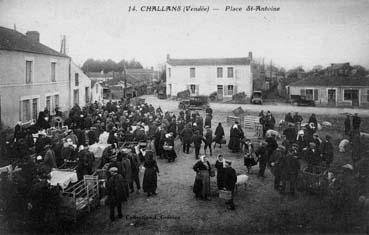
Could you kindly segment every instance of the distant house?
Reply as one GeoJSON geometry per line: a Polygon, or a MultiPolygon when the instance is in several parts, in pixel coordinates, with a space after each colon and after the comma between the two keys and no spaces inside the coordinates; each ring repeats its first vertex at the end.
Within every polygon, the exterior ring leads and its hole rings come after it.
{"type": "Polygon", "coordinates": [[[86,72],[86,75],[92,80],[101,81],[105,82],[106,81],[113,79],[113,74],[114,76],[113,72],[104,73],[104,71],[100,71],[102,72],[86,72]]]}
{"type": "Polygon", "coordinates": [[[167,56],[166,71],[166,92],[168,96],[176,96],[179,91],[190,90],[191,96],[202,95],[207,96],[216,91],[219,100],[231,100],[233,95],[239,92],[245,92],[248,97],[251,97],[253,86],[253,80],[251,70],[252,53],[250,51],[249,57],[237,58],[222,58],[200,59],[172,59],[169,55],[167,56]]]}
{"type": "Polygon", "coordinates": [[[98,102],[102,102],[103,100],[103,82],[95,80],[91,81],[91,101],[92,103],[96,101],[98,102]]]}
{"type": "Polygon", "coordinates": [[[309,100],[314,100],[316,105],[329,106],[345,106],[349,107],[352,106],[369,107],[369,79],[364,76],[356,76],[348,63],[342,64],[333,64],[323,71],[309,76],[305,79],[289,84],[286,88],[289,97],[300,95],[309,100]]]}
{"type": "Polygon", "coordinates": [[[72,62],[71,65],[71,92],[72,96],[70,105],[72,106],[77,103],[80,107],[86,106],[85,105],[91,101],[91,80],[82,70],[82,69],[72,62]]]}
{"type": "Polygon", "coordinates": [[[8,28],[0,27],[0,117],[3,124],[13,127],[19,121],[25,122],[38,118],[38,113],[46,108],[52,113],[57,105],[62,111],[66,111],[70,109],[70,100],[69,67],[71,63],[71,58],[52,49],[40,43],[40,34],[35,31],[29,31],[25,35],[17,31],[8,28]]]}

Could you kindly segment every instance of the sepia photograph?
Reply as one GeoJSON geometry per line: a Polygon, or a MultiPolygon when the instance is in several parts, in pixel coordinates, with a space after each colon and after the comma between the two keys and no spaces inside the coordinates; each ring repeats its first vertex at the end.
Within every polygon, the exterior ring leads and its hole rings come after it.
{"type": "Polygon", "coordinates": [[[0,0],[0,234],[277,234],[369,234],[369,0],[68,0],[0,0]]]}

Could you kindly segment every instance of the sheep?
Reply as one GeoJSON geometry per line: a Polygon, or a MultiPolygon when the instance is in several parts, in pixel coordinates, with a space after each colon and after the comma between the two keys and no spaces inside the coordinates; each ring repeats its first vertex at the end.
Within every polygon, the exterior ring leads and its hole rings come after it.
{"type": "Polygon", "coordinates": [[[240,175],[237,176],[237,181],[235,187],[235,192],[239,191],[238,190],[238,186],[245,185],[245,189],[247,189],[247,187],[249,176],[248,176],[244,174],[240,175]]]}
{"type": "Polygon", "coordinates": [[[348,145],[349,145],[350,141],[346,139],[343,139],[340,143],[338,147],[339,147],[339,152],[343,153],[345,152],[348,145]]]}
{"type": "Polygon", "coordinates": [[[269,137],[274,136],[278,139],[282,138],[281,137],[280,133],[277,131],[271,129],[266,132],[266,137],[269,137]]]}
{"type": "Polygon", "coordinates": [[[323,121],[322,124],[323,127],[332,127],[332,123],[327,121],[323,121]]]}

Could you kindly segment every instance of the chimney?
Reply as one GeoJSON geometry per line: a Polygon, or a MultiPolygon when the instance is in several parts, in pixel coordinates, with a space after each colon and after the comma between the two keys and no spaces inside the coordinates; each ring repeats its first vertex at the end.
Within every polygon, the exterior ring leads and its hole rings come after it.
{"type": "Polygon", "coordinates": [[[167,57],[167,61],[170,60],[170,54],[167,54],[166,59],[167,57]]]}
{"type": "Polygon", "coordinates": [[[67,36],[63,35],[62,34],[61,45],[60,53],[66,55],[66,37],[67,36]]]}
{"type": "Polygon", "coordinates": [[[26,36],[32,40],[32,41],[37,42],[39,43],[40,41],[40,35],[38,31],[27,31],[26,34],[26,36]]]}
{"type": "Polygon", "coordinates": [[[251,50],[248,54],[248,56],[251,62],[253,59],[252,53],[251,50]]]}

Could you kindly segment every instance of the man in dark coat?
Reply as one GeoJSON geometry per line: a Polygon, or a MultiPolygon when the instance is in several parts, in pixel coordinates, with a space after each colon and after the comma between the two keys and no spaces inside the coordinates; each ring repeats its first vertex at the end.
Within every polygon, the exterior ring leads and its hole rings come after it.
{"type": "Polygon", "coordinates": [[[266,140],[265,140],[267,144],[266,148],[267,150],[267,160],[268,162],[270,158],[273,153],[278,147],[277,141],[276,140],[274,136],[269,136],[271,137],[266,138],[266,140]]]}
{"type": "Polygon", "coordinates": [[[229,205],[229,209],[231,210],[235,210],[235,206],[233,200],[233,196],[235,187],[237,180],[236,170],[231,167],[231,163],[230,161],[226,161],[226,167],[224,170],[224,185],[226,190],[232,192],[232,198],[225,203],[229,205]]]}
{"type": "Polygon", "coordinates": [[[285,122],[289,123],[293,123],[293,118],[290,112],[286,114],[285,117],[285,122]]]}
{"type": "Polygon", "coordinates": [[[262,142],[261,141],[260,146],[255,152],[256,155],[259,159],[259,170],[258,177],[265,177],[264,174],[268,160],[267,142],[262,142]]]}
{"type": "Polygon", "coordinates": [[[201,145],[204,140],[205,143],[205,140],[203,136],[201,135],[200,134],[198,130],[194,133],[193,140],[195,148],[195,158],[198,159],[199,159],[199,156],[201,145]]]}
{"type": "Polygon", "coordinates": [[[192,140],[193,135],[193,131],[190,123],[188,123],[186,127],[182,130],[181,134],[183,142],[183,152],[189,154],[189,150],[192,140]]]}
{"type": "Polygon", "coordinates": [[[131,150],[131,153],[128,154],[128,157],[131,163],[131,164],[132,182],[129,184],[130,188],[130,193],[133,193],[134,191],[134,183],[135,183],[137,188],[137,192],[139,192],[140,188],[139,170],[140,162],[138,155],[134,152],[136,151],[131,150]]]}
{"type": "Polygon", "coordinates": [[[304,152],[304,155],[306,162],[307,160],[308,166],[312,171],[313,167],[314,166],[318,166],[321,162],[321,158],[320,153],[316,148],[316,144],[310,141],[309,146],[304,152]]]}
{"type": "Polygon", "coordinates": [[[355,113],[352,120],[352,124],[353,130],[358,130],[360,129],[361,119],[358,115],[358,113],[355,113]]]}
{"type": "Polygon", "coordinates": [[[205,126],[209,126],[211,129],[211,125],[212,117],[210,114],[207,114],[205,118],[205,123],[204,124],[205,126]]]}
{"type": "Polygon", "coordinates": [[[123,183],[123,178],[119,173],[118,175],[118,170],[115,166],[109,169],[111,176],[107,181],[106,192],[106,193],[108,197],[108,201],[110,210],[110,220],[113,221],[115,220],[115,208],[117,208],[118,214],[118,218],[122,218],[122,201],[126,201],[123,183]]]}
{"type": "Polygon", "coordinates": [[[274,189],[279,190],[280,190],[280,186],[282,171],[282,163],[281,163],[285,157],[285,154],[286,150],[284,146],[279,146],[274,152],[271,156],[270,160],[270,164],[271,170],[275,178],[274,179],[274,189]]]}
{"type": "Polygon", "coordinates": [[[242,134],[241,133],[238,127],[238,124],[236,123],[231,127],[230,132],[230,140],[228,144],[228,148],[233,151],[232,152],[232,153],[236,153],[240,151],[241,137],[242,134]]]}
{"type": "Polygon", "coordinates": [[[331,142],[331,136],[327,135],[325,141],[322,143],[321,148],[321,152],[322,160],[325,161],[327,168],[329,168],[331,163],[333,162],[334,156],[333,144],[331,142]]]}
{"type": "Polygon", "coordinates": [[[45,147],[46,152],[45,154],[44,161],[44,165],[49,169],[49,173],[52,169],[57,167],[56,163],[56,159],[55,154],[52,148],[51,149],[51,145],[47,144],[45,147]]]}
{"type": "Polygon", "coordinates": [[[300,168],[300,164],[298,160],[297,154],[291,148],[282,162],[282,187],[281,192],[284,193],[286,188],[286,183],[289,182],[290,184],[290,192],[293,196],[295,193],[295,191],[298,174],[300,168]]]}
{"type": "Polygon", "coordinates": [[[212,155],[212,147],[211,145],[213,141],[213,136],[212,132],[213,133],[209,126],[205,126],[206,130],[205,135],[205,140],[204,151],[206,155],[206,151],[208,147],[209,148],[210,154],[211,157],[212,155]]]}
{"type": "Polygon", "coordinates": [[[77,171],[77,175],[79,180],[82,180],[84,175],[92,175],[93,171],[93,163],[95,158],[93,153],[90,152],[89,153],[87,145],[86,147],[81,146],[77,156],[78,156],[78,163],[76,171],[77,171]]]}
{"type": "Polygon", "coordinates": [[[289,123],[287,128],[283,131],[283,133],[286,137],[286,138],[290,143],[294,143],[296,140],[296,133],[297,135],[296,130],[292,123],[291,125],[290,123],[289,123]]]}
{"type": "Polygon", "coordinates": [[[221,124],[222,123],[219,123],[216,129],[214,134],[215,134],[214,142],[215,142],[214,146],[214,150],[217,143],[220,145],[220,149],[221,147],[222,142],[224,135],[225,135],[224,130],[221,124]]]}

